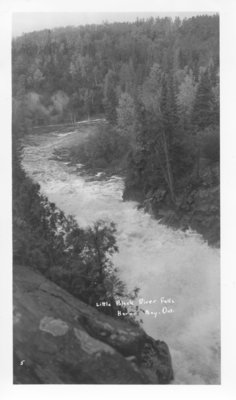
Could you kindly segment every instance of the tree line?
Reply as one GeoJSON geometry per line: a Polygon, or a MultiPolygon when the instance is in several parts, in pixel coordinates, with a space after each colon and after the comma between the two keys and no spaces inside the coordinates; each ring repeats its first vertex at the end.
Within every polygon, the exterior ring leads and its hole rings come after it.
{"type": "Polygon", "coordinates": [[[180,103],[184,113],[188,113],[193,97],[194,88],[199,81],[202,70],[212,64],[216,70],[219,65],[218,34],[219,26],[219,19],[217,15],[212,17],[202,16],[181,20],[177,17],[173,22],[171,18],[151,18],[147,20],[138,20],[133,23],[119,23],[60,28],[29,33],[12,40],[13,89],[14,107],[19,107],[23,104],[24,111],[29,122],[33,125],[72,121],[89,117],[95,114],[105,113],[108,120],[112,122],[116,121],[116,107],[123,98],[124,93],[128,94],[135,102],[142,91],[145,98],[154,92],[157,81],[154,87],[148,79],[155,65],[159,65],[160,69],[165,72],[171,73],[173,82],[178,93],[181,89],[180,103]],[[186,98],[187,94],[190,98],[190,105],[186,98]]]}

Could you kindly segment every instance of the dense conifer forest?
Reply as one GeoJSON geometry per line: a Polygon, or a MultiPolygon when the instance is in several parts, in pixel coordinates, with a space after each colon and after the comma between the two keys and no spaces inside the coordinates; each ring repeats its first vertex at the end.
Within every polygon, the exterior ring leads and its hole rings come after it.
{"type": "Polygon", "coordinates": [[[22,101],[27,119],[34,125],[78,120],[99,113],[105,113],[109,122],[115,123],[122,118],[122,106],[127,103],[131,110],[140,101],[146,110],[155,114],[161,104],[166,108],[161,110],[162,114],[168,111],[171,115],[172,123],[177,116],[182,129],[187,130],[191,124],[202,130],[209,125],[218,123],[217,116],[219,61],[219,16],[201,16],[182,20],[165,18],[138,20],[134,23],[119,23],[60,28],[26,34],[13,40],[12,49],[13,73],[13,96],[16,109],[22,101]],[[206,94],[200,101],[202,93],[206,94]],[[200,115],[204,110],[206,115],[200,115]]]}

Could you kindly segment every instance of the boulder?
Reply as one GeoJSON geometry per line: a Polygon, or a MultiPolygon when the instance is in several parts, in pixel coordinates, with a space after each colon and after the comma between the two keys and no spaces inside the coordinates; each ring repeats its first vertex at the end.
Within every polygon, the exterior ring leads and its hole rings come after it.
{"type": "Polygon", "coordinates": [[[167,384],[173,379],[173,373],[170,354],[167,345],[161,341],[157,341],[150,337],[139,327],[127,322],[107,316],[79,300],[37,272],[27,267],[16,265],[14,269],[14,313],[13,317],[14,335],[14,384],[21,384],[154,384],[167,384]]]}

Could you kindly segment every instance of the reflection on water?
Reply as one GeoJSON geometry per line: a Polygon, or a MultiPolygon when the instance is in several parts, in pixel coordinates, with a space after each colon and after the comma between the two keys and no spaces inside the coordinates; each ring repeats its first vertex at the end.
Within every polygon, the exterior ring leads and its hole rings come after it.
{"type": "Polygon", "coordinates": [[[86,226],[99,219],[113,220],[117,224],[119,253],[115,255],[114,262],[119,269],[120,276],[130,291],[136,287],[140,288],[139,297],[148,300],[157,300],[152,304],[142,305],[143,311],[147,310],[153,314],[141,314],[146,332],[156,338],[165,340],[170,347],[175,373],[175,383],[204,384],[209,384],[219,383],[220,358],[220,308],[219,304],[220,282],[219,278],[220,260],[219,250],[210,248],[196,233],[176,231],[161,225],[141,210],[137,210],[135,202],[122,202],[123,183],[122,178],[114,176],[107,180],[102,180],[102,174],[97,175],[98,180],[87,179],[79,175],[80,164],[76,168],[64,163],[50,159],[53,149],[66,138],[54,134],[28,138],[24,153],[23,164],[25,169],[33,179],[40,183],[43,192],[66,213],[74,215],[81,226],[86,226]],[[173,305],[160,303],[162,297],[173,300],[173,305]],[[162,305],[168,310],[172,307],[172,312],[162,312],[162,305]]]}

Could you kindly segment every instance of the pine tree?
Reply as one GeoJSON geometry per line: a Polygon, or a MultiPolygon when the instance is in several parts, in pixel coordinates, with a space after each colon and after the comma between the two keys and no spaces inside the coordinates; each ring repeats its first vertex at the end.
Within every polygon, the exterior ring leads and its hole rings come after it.
{"type": "Polygon", "coordinates": [[[167,77],[164,73],[162,84],[161,104],[162,126],[162,131],[160,139],[160,144],[162,145],[156,147],[161,164],[160,148],[162,147],[164,154],[165,164],[161,165],[162,171],[169,189],[172,201],[175,205],[175,195],[174,188],[173,173],[171,164],[170,151],[170,144],[173,138],[173,130],[174,112],[173,100],[170,101],[170,98],[168,90],[168,86],[167,77]]]}
{"type": "Polygon", "coordinates": [[[178,126],[178,122],[177,101],[176,91],[174,81],[173,75],[172,71],[167,74],[163,74],[162,85],[160,105],[162,118],[162,122],[167,136],[168,143],[170,144],[173,142],[178,126]]]}
{"type": "Polygon", "coordinates": [[[172,138],[173,138],[178,126],[179,118],[178,119],[177,99],[176,88],[173,75],[173,72],[171,71],[168,76],[168,105],[169,119],[171,134],[172,138]]]}
{"type": "Polygon", "coordinates": [[[136,118],[134,101],[132,97],[127,93],[122,93],[120,96],[118,106],[116,112],[117,110],[117,124],[119,133],[123,136],[131,143],[131,142],[135,143],[135,120],[136,118]]]}
{"type": "Polygon", "coordinates": [[[109,70],[105,77],[104,90],[104,107],[107,120],[112,124],[115,124],[117,119],[116,106],[117,108],[118,103],[116,91],[116,84],[117,78],[115,72],[111,70],[109,70]]]}
{"type": "Polygon", "coordinates": [[[193,105],[195,99],[196,93],[196,86],[194,82],[193,75],[190,70],[190,74],[186,74],[184,79],[179,88],[179,92],[177,96],[177,102],[179,114],[181,128],[185,131],[189,131],[191,127],[190,121],[192,113],[193,105]]]}
{"type": "Polygon", "coordinates": [[[209,76],[208,69],[202,74],[199,85],[197,89],[196,96],[193,108],[192,119],[193,126],[197,129],[203,130],[207,127],[214,123],[213,111],[214,105],[214,96],[212,90],[211,82],[209,76]]]}

